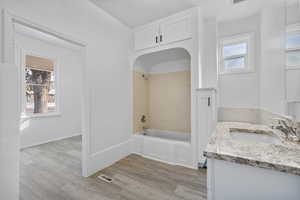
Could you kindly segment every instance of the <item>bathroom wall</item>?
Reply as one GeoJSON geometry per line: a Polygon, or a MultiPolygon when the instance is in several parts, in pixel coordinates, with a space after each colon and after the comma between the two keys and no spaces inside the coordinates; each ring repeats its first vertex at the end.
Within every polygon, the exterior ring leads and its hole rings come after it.
{"type": "Polygon", "coordinates": [[[149,77],[149,114],[150,118],[149,127],[152,129],[181,132],[190,133],[191,129],[191,77],[189,69],[184,71],[172,72],[156,74],[151,74],[149,77]]]}
{"type": "Polygon", "coordinates": [[[143,131],[143,127],[149,128],[149,81],[145,78],[142,76],[146,73],[134,71],[133,74],[133,133],[139,133],[143,131]],[[142,115],[146,116],[146,122],[141,122],[142,115]]]}
{"type": "Polygon", "coordinates": [[[260,15],[256,14],[242,19],[219,22],[217,27],[218,33],[218,40],[236,35],[247,33],[254,33],[255,48],[254,53],[254,72],[250,73],[229,74],[219,75],[218,74],[219,97],[219,104],[221,107],[242,108],[259,108],[259,80],[260,58],[260,15]]]}
{"type": "Polygon", "coordinates": [[[218,73],[217,66],[218,68],[217,61],[217,30],[217,23],[216,18],[207,18],[209,19],[205,19],[203,24],[204,30],[204,36],[205,40],[203,40],[203,45],[204,43],[203,49],[205,49],[202,54],[203,54],[203,57],[201,58],[202,62],[202,73],[203,87],[210,87],[217,88],[218,84],[218,73]]]}
{"type": "MultiPolygon", "coordinates": [[[[251,73],[232,74],[218,75],[219,97],[219,103],[220,107],[239,108],[247,108],[252,109],[259,108],[280,114],[287,114],[287,110],[285,98],[285,73],[284,69],[285,63],[285,32],[286,28],[285,23],[285,6],[283,3],[270,6],[261,10],[261,12],[241,19],[219,22],[217,28],[218,36],[218,40],[235,35],[246,33],[254,33],[255,43],[255,50],[254,54],[255,66],[255,71],[251,73]]],[[[290,16],[288,21],[295,21],[295,16],[290,16]]]]}
{"type": "Polygon", "coordinates": [[[262,10],[261,17],[261,54],[262,58],[261,62],[260,79],[260,107],[271,112],[282,114],[286,114],[285,86],[285,47],[286,25],[286,21],[285,6],[284,4],[280,6],[271,6],[262,10]]]}

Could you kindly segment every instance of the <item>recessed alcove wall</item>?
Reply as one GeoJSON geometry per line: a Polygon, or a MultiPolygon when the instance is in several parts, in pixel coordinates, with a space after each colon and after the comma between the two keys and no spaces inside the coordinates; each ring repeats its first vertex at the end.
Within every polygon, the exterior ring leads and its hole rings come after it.
{"type": "Polygon", "coordinates": [[[138,133],[142,132],[144,128],[165,131],[172,131],[186,133],[191,133],[191,75],[190,70],[191,62],[191,58],[188,52],[181,48],[175,48],[140,56],[134,64],[133,77],[133,127],[133,132],[138,133]],[[142,116],[145,116],[146,121],[142,122],[142,116]]]}

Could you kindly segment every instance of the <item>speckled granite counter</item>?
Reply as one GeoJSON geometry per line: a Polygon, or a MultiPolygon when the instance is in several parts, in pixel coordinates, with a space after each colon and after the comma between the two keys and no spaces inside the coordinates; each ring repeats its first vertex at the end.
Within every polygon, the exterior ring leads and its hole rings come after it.
{"type": "Polygon", "coordinates": [[[272,129],[264,125],[258,125],[246,123],[234,122],[220,122],[217,126],[216,131],[210,139],[210,141],[204,153],[207,158],[222,160],[240,164],[250,165],[250,166],[274,170],[294,174],[300,176],[300,144],[286,141],[283,135],[280,131],[272,129]],[[232,130],[237,130],[249,132],[253,132],[270,135],[273,135],[281,140],[280,144],[255,143],[238,140],[231,135],[232,130]]]}

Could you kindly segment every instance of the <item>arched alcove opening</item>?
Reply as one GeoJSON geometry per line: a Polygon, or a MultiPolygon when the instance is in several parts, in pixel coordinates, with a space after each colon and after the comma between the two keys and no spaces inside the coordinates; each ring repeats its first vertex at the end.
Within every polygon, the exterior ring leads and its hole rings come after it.
{"type": "Polygon", "coordinates": [[[168,139],[190,142],[191,124],[191,57],[188,51],[182,48],[174,48],[139,56],[135,61],[133,68],[133,134],[148,134],[152,136],[160,137],[168,139]]]}

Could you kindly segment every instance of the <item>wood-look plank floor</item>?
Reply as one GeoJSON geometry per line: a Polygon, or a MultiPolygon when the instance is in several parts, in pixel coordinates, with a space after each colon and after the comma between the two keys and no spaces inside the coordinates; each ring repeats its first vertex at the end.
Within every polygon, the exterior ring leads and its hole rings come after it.
{"type": "Polygon", "coordinates": [[[173,166],[143,158],[137,155],[131,155],[124,159],[88,178],[81,177],[81,137],[74,137],[72,138],[63,140],[25,149],[21,151],[21,160],[20,199],[23,200],[202,200],[206,199],[206,170],[193,170],[177,166],[173,166]],[[113,179],[112,183],[108,183],[96,177],[101,174],[105,174],[113,179]]]}

